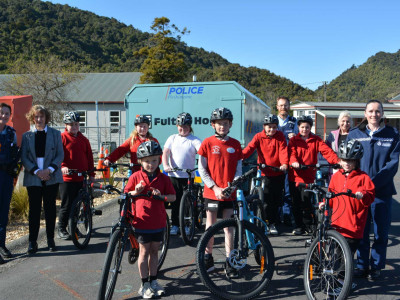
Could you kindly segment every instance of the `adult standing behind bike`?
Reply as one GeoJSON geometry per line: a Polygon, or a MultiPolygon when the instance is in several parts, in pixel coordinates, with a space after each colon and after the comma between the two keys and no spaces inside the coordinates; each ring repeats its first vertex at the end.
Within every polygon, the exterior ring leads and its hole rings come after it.
{"type": "Polygon", "coordinates": [[[358,126],[350,131],[347,139],[356,139],[363,145],[364,151],[364,155],[361,161],[361,170],[365,171],[371,178],[375,186],[375,199],[371,206],[364,232],[364,235],[357,252],[357,268],[355,272],[355,277],[365,277],[369,275],[372,280],[380,279],[381,270],[385,268],[389,229],[391,224],[391,217],[392,197],[396,192],[393,179],[398,170],[400,149],[399,134],[397,130],[391,126],[385,125],[383,117],[383,107],[381,102],[377,100],[370,100],[366,105],[364,114],[365,118],[358,126]],[[371,227],[371,218],[373,222],[374,238],[371,248],[369,235],[371,227]]]}
{"type": "Polygon", "coordinates": [[[42,105],[34,105],[26,116],[29,122],[35,125],[33,129],[23,134],[21,148],[21,160],[25,169],[24,174],[23,185],[27,187],[29,202],[29,244],[27,253],[31,255],[37,252],[38,248],[37,240],[40,226],[40,219],[42,203],[44,208],[46,225],[46,234],[49,251],[56,251],[56,246],[54,240],[54,234],[56,219],[56,199],[59,187],[59,183],[63,182],[61,166],[64,157],[63,148],[60,131],[52,128],[47,125],[51,120],[51,116],[48,110],[42,105]]]}
{"type": "Polygon", "coordinates": [[[339,114],[338,121],[338,129],[331,132],[328,137],[326,141],[326,143],[333,151],[338,152],[339,148],[339,145],[346,140],[351,127],[352,117],[351,119],[351,115],[348,111],[344,111],[339,114]]]}
{"type": "Polygon", "coordinates": [[[158,143],[158,140],[154,138],[150,132],[149,133],[150,119],[143,115],[138,115],[135,119],[135,127],[130,136],[124,143],[117,148],[107,157],[105,159],[103,163],[106,166],[108,166],[116,161],[124,155],[130,152],[130,160],[133,165],[132,173],[140,170],[140,168],[138,165],[136,152],[139,145],[146,141],[152,140],[158,143]]]}
{"type": "Polygon", "coordinates": [[[12,256],[11,252],[6,247],[6,229],[8,222],[8,217],[13,188],[13,176],[14,178],[13,170],[18,159],[18,152],[17,139],[15,129],[7,125],[6,125],[10,118],[11,114],[11,108],[8,104],[2,103],[0,105],[0,255],[0,264],[4,263],[3,258],[11,258],[12,256]]]}
{"type": "MultiPolygon", "coordinates": [[[[189,113],[183,112],[177,116],[176,123],[178,130],[178,134],[171,135],[167,140],[164,146],[163,153],[163,169],[167,172],[176,167],[183,169],[194,169],[196,154],[199,149],[201,144],[201,140],[193,135],[193,130],[191,126],[192,122],[192,118],[189,113]]],[[[171,226],[170,235],[177,235],[179,231],[179,208],[184,189],[187,185],[188,173],[180,171],[176,171],[169,174],[172,183],[176,192],[176,201],[173,202],[171,206],[171,226]]]]}
{"type": "Polygon", "coordinates": [[[277,235],[278,233],[276,226],[279,220],[278,207],[281,205],[285,179],[284,172],[287,170],[289,161],[286,140],[284,135],[281,131],[277,131],[278,121],[278,117],[270,114],[265,116],[264,121],[264,130],[256,134],[252,140],[243,151],[243,159],[247,159],[256,149],[258,156],[258,163],[260,163],[279,168],[283,172],[277,172],[268,168],[261,169],[263,176],[266,176],[264,194],[264,204],[265,214],[269,223],[269,230],[272,235],[277,235]]]}
{"type": "MultiPolygon", "coordinates": [[[[93,169],[94,163],[91,146],[89,141],[79,130],[80,115],[76,112],[71,111],[64,114],[63,120],[65,125],[65,131],[61,135],[64,153],[64,159],[61,165],[64,183],[60,184],[59,189],[61,201],[61,206],[59,211],[58,226],[58,238],[66,240],[72,238],[66,229],[68,225],[68,221],[72,204],[76,197],[83,184],[83,177],[75,173],[73,174],[69,174],[69,169],[74,169],[87,171],[93,169]]],[[[93,182],[94,180],[94,172],[89,179],[93,182]]]]}

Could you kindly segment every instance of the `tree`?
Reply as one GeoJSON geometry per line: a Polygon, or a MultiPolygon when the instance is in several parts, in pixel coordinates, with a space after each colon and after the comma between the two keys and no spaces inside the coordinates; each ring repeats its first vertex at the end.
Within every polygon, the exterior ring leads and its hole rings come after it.
{"type": "Polygon", "coordinates": [[[10,70],[12,74],[9,79],[3,81],[0,86],[0,90],[4,91],[8,94],[15,95],[33,95],[33,104],[39,104],[45,106],[52,114],[53,119],[56,123],[62,120],[62,114],[60,111],[71,109],[71,105],[67,97],[67,90],[70,91],[76,88],[76,83],[83,78],[83,75],[78,73],[81,69],[80,65],[72,63],[68,61],[59,59],[55,56],[46,56],[36,60],[26,61],[21,59],[16,61],[11,65],[10,70]]]}
{"type": "Polygon", "coordinates": [[[170,25],[170,20],[164,16],[160,18],[155,18],[152,24],[151,28],[155,33],[149,40],[150,45],[143,47],[138,51],[134,52],[134,55],[146,57],[140,69],[143,74],[140,79],[142,83],[166,83],[182,81],[187,77],[187,66],[185,62],[184,54],[177,51],[177,45],[180,41],[182,35],[190,33],[185,27],[182,31],[175,24],[170,25]]]}

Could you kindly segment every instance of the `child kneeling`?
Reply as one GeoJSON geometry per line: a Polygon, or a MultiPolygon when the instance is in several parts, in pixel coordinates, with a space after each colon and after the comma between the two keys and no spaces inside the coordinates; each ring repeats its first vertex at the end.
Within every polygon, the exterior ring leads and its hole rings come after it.
{"type": "MultiPolygon", "coordinates": [[[[144,299],[148,299],[166,294],[164,290],[157,282],[158,251],[166,229],[166,213],[164,204],[162,201],[149,197],[142,197],[135,200],[132,209],[134,213],[133,227],[135,228],[135,236],[139,244],[139,249],[138,266],[142,284],[138,292],[144,299]]],[[[162,196],[169,202],[175,201],[175,191],[169,178],[160,172],[159,166],[162,153],[160,145],[154,141],[146,141],[138,146],[137,151],[137,155],[138,161],[141,165],[141,170],[134,173],[130,178],[125,188],[125,192],[129,192],[132,195],[145,194],[150,191],[152,195],[162,196]]]]}

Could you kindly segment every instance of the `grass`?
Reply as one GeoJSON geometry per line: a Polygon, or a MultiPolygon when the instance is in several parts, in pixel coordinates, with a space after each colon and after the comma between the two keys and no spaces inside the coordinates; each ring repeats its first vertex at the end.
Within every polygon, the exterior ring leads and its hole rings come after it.
{"type": "Polygon", "coordinates": [[[26,220],[28,219],[29,209],[29,205],[27,189],[21,186],[13,190],[13,192],[10,207],[9,219],[13,221],[14,220],[26,220]]]}

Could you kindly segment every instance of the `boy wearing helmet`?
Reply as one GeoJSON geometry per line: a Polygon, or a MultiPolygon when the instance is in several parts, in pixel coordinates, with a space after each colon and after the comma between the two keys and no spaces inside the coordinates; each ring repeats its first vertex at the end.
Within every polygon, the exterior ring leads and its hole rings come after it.
{"type": "MultiPolygon", "coordinates": [[[[204,183],[204,191],[203,195],[205,200],[207,218],[206,223],[206,229],[216,222],[218,210],[222,210],[223,219],[232,217],[233,211],[233,202],[236,196],[235,193],[228,197],[223,194],[223,190],[228,186],[228,182],[231,182],[242,173],[242,149],[239,141],[228,136],[229,131],[232,126],[233,115],[229,109],[225,108],[216,108],[211,115],[211,125],[215,131],[215,135],[205,139],[202,143],[198,153],[199,155],[199,169],[200,175],[204,183]]],[[[207,271],[210,272],[215,269],[212,254],[213,243],[211,243],[206,247],[205,262],[207,271]]],[[[225,272],[228,278],[234,278],[238,276],[237,270],[235,269],[226,260],[225,265],[225,272]]],[[[232,249],[228,249],[232,243],[233,236],[232,231],[225,232],[226,252],[230,253],[232,249]]]]}
{"type": "Polygon", "coordinates": [[[289,170],[289,186],[293,201],[293,213],[295,221],[295,228],[292,233],[295,235],[302,235],[306,230],[311,233],[313,225],[311,198],[311,194],[296,186],[296,183],[310,183],[314,182],[316,174],[315,168],[300,169],[300,165],[313,165],[317,164],[319,151],[330,164],[334,164],[338,163],[338,159],[336,153],[322,141],[322,139],[311,132],[311,128],[313,124],[313,119],[309,116],[301,116],[297,118],[299,133],[289,140],[289,164],[291,167],[289,170]]]}
{"type": "MultiPolygon", "coordinates": [[[[61,165],[64,183],[59,184],[59,189],[61,201],[61,205],[58,218],[58,238],[67,240],[71,238],[67,230],[68,220],[72,204],[77,196],[79,191],[82,187],[83,181],[83,177],[75,173],[75,174],[68,175],[69,169],[75,169],[83,171],[87,171],[93,169],[94,165],[92,150],[89,140],[79,131],[80,127],[79,128],[80,115],[76,112],[71,111],[64,114],[65,131],[61,135],[64,153],[64,159],[61,165]]],[[[90,180],[94,181],[94,174],[91,174],[90,180]]]]}
{"type": "Polygon", "coordinates": [[[109,156],[105,157],[104,164],[105,166],[109,166],[110,164],[115,162],[125,154],[130,153],[130,162],[134,165],[131,170],[134,172],[140,170],[140,166],[135,166],[138,162],[137,163],[136,151],[137,147],[142,143],[146,141],[152,140],[158,143],[158,140],[154,138],[150,132],[149,133],[150,120],[147,116],[143,115],[137,115],[135,119],[134,125],[135,125],[134,129],[131,133],[129,138],[122,144],[112,152],[109,156]]]}
{"type": "MultiPolygon", "coordinates": [[[[195,165],[196,154],[199,149],[201,144],[201,140],[193,135],[192,124],[192,118],[189,113],[183,112],[177,116],[176,123],[178,131],[178,134],[171,135],[167,140],[164,146],[163,157],[163,169],[167,172],[174,168],[187,169],[194,169],[195,165]]],[[[169,175],[176,192],[176,200],[171,205],[171,228],[170,235],[177,235],[179,232],[179,212],[180,204],[183,192],[187,185],[188,173],[181,171],[170,172],[169,175]]],[[[190,228],[185,228],[187,233],[190,228]]]]}
{"type": "MultiPolygon", "coordinates": [[[[158,248],[163,239],[166,222],[166,214],[164,202],[150,197],[144,197],[142,198],[137,198],[132,205],[132,209],[135,213],[132,225],[135,227],[135,236],[139,244],[139,250],[138,265],[142,283],[139,292],[144,299],[148,299],[166,294],[164,289],[157,283],[158,248]]],[[[175,201],[175,191],[169,178],[164,174],[160,172],[159,166],[162,153],[160,145],[154,141],[147,141],[137,146],[137,157],[138,161],[141,165],[141,170],[136,172],[130,177],[126,186],[124,192],[128,192],[132,195],[151,193],[153,195],[164,197],[168,203],[175,201]]]]}
{"type": "Polygon", "coordinates": [[[257,162],[278,168],[282,171],[281,172],[277,172],[267,167],[261,170],[263,176],[266,176],[265,180],[264,197],[264,205],[265,215],[269,223],[269,230],[272,235],[277,235],[278,233],[276,227],[279,217],[278,212],[278,208],[282,201],[282,195],[284,187],[285,176],[284,173],[287,169],[289,164],[286,139],[282,131],[278,131],[278,126],[279,122],[277,116],[271,114],[264,117],[264,130],[256,134],[252,140],[243,151],[243,158],[246,159],[252,155],[255,150],[257,150],[258,157],[257,162]]]}

